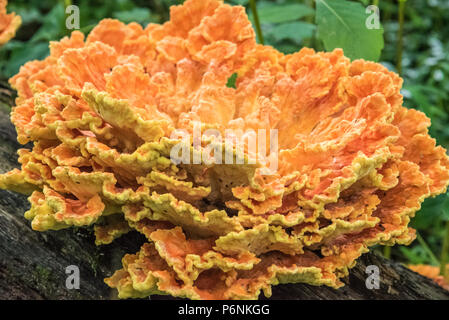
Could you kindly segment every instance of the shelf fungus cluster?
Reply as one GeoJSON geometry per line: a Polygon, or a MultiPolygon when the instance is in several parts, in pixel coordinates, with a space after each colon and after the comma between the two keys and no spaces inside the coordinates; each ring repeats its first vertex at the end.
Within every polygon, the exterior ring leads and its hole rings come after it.
{"type": "MultiPolygon", "coordinates": [[[[150,24],[144,29],[136,23],[125,24],[108,18],[102,21],[86,36],[74,30],[71,36],[50,44],[50,54],[45,60],[26,63],[10,81],[19,94],[11,114],[21,144],[32,143],[32,148],[18,150],[21,167],[0,176],[0,187],[28,194],[31,207],[25,214],[36,231],[94,225],[97,245],[108,244],[123,234],[136,230],[148,239],[137,254],[128,254],[122,259],[123,267],[104,281],[117,290],[120,298],[145,297],[156,293],[196,299],[256,299],[261,292],[270,297],[272,285],[297,282],[338,288],[358,257],[374,245],[410,244],[416,234],[407,226],[424,199],[444,192],[449,182],[449,162],[446,153],[428,134],[429,120],[422,112],[402,107],[401,78],[379,64],[362,60],[350,61],[340,49],[325,53],[305,48],[294,54],[284,55],[271,47],[257,44],[254,31],[242,6],[231,6],[215,0],[187,0],[183,5],[171,7],[169,21],[162,25],[150,24]],[[277,159],[256,157],[246,139],[240,147],[214,148],[252,132],[277,132],[277,159]],[[181,142],[195,161],[174,161],[172,152],[181,142]],[[207,136],[199,142],[193,138],[198,127],[202,133],[211,128],[226,138],[207,136]],[[216,155],[242,162],[218,164],[216,155]],[[268,174],[266,170],[276,159],[277,167],[268,174]],[[187,139],[176,137],[179,131],[189,134],[187,139]],[[236,76],[235,84],[229,86],[229,79],[236,76]]],[[[273,144],[259,143],[258,148],[272,151],[273,144]]]]}
{"type": "Polygon", "coordinates": [[[7,0],[0,0],[0,47],[2,46],[10,40],[15,36],[17,30],[21,24],[21,17],[13,13],[7,14],[6,5],[7,7],[7,0]]]}

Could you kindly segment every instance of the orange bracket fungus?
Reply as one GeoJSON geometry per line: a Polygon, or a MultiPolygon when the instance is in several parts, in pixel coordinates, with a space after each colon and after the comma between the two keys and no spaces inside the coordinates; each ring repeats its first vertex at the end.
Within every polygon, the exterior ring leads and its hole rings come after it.
{"type": "Polygon", "coordinates": [[[6,43],[14,37],[17,30],[21,24],[21,17],[16,15],[13,13],[7,14],[6,8],[7,4],[7,0],[0,0],[0,47],[6,43]]]}
{"type": "Polygon", "coordinates": [[[104,281],[117,290],[120,298],[145,297],[156,293],[195,299],[257,299],[260,293],[270,296],[272,285],[298,282],[339,288],[358,258],[373,245],[409,244],[415,237],[415,231],[407,226],[424,199],[444,193],[449,182],[449,161],[445,151],[428,134],[430,120],[421,112],[403,107],[400,91],[403,79],[379,64],[362,60],[349,61],[339,49],[327,53],[305,48],[294,54],[285,55],[271,47],[257,44],[254,31],[243,7],[228,5],[216,0],[188,0],[182,5],[171,7],[169,21],[161,25],[151,23],[144,29],[137,23],[124,24],[111,18],[101,21],[86,38],[78,30],[58,42],[50,42],[50,54],[45,60],[28,62],[9,82],[19,93],[11,115],[21,144],[32,142],[32,149],[18,150],[21,167],[0,176],[0,187],[28,194],[31,207],[25,214],[36,231],[94,225],[97,244],[105,245],[133,229],[145,235],[147,241],[137,253],[124,255],[122,268],[104,281]],[[277,148],[276,157],[259,158],[250,147],[248,132],[271,132],[276,132],[276,148],[266,139],[257,147],[270,152],[277,148]],[[231,131],[238,138],[247,138],[241,147],[227,147],[231,131]],[[226,139],[200,134],[201,142],[194,138],[197,130],[217,132],[226,139]],[[173,149],[186,151],[184,161],[173,161],[173,149]],[[234,163],[218,163],[217,155],[234,163]],[[232,76],[236,84],[227,85],[232,76]]]}

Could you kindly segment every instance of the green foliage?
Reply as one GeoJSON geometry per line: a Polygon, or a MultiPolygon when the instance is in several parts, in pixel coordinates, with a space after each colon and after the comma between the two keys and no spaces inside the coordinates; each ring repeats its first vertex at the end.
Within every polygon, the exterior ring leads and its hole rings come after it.
{"type": "Polygon", "coordinates": [[[313,9],[307,6],[299,4],[279,4],[274,3],[270,4],[267,4],[258,8],[259,18],[266,23],[283,23],[297,20],[303,17],[308,16],[314,13],[313,9]]]}
{"type": "Polygon", "coordinates": [[[130,10],[117,12],[113,13],[113,18],[117,19],[125,23],[136,22],[141,23],[139,24],[146,25],[151,19],[151,11],[147,8],[134,8],[130,10]]]}
{"type": "Polygon", "coordinates": [[[280,42],[284,40],[290,40],[295,42],[299,42],[305,39],[312,37],[316,28],[314,24],[309,23],[300,21],[292,22],[277,25],[273,28],[272,33],[273,38],[276,42],[280,42]]]}
{"type": "Polygon", "coordinates": [[[446,193],[446,196],[444,202],[443,200],[442,207],[442,212],[441,217],[442,221],[449,221],[449,198],[446,193]]]}
{"type": "MultiPolygon", "coordinates": [[[[300,3],[296,0],[278,0],[276,1],[257,1],[257,9],[265,41],[264,43],[272,46],[285,53],[294,53],[315,35],[316,26],[312,23],[315,12],[314,8],[307,3],[300,3]]],[[[235,0],[230,1],[231,4],[241,4],[249,1],[235,0]]],[[[254,25],[253,14],[247,9],[250,19],[254,25]]]]}
{"type": "Polygon", "coordinates": [[[407,247],[403,246],[399,247],[399,250],[405,259],[407,264],[432,264],[428,261],[431,261],[430,255],[427,252],[423,247],[419,245],[414,245],[416,246],[407,247]]]}
{"type": "Polygon", "coordinates": [[[229,78],[226,85],[227,87],[236,89],[236,82],[238,75],[237,73],[233,73],[229,78]]]}
{"type": "Polygon", "coordinates": [[[381,51],[384,45],[382,28],[376,29],[369,29],[366,27],[367,15],[362,4],[345,0],[316,0],[316,20],[318,36],[323,42],[326,50],[330,51],[336,48],[343,48],[345,55],[352,59],[363,59],[376,61],[380,58],[381,51]]]}

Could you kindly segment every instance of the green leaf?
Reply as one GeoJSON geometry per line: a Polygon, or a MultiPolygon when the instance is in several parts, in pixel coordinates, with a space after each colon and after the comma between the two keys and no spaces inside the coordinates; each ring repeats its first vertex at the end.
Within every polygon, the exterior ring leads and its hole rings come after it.
{"type": "Polygon", "coordinates": [[[435,231],[436,226],[440,225],[441,213],[442,212],[444,203],[447,197],[444,193],[434,198],[427,198],[422,205],[421,209],[416,215],[414,219],[412,219],[412,226],[417,229],[425,230],[432,227],[435,231]]]}
{"type": "Polygon", "coordinates": [[[16,14],[20,15],[24,24],[29,24],[35,22],[40,22],[43,18],[41,13],[37,8],[31,7],[19,7],[15,10],[12,9],[14,8],[8,8],[8,11],[15,12],[16,12],[16,14]]]}
{"type": "Polygon", "coordinates": [[[10,77],[17,73],[22,65],[31,60],[41,60],[47,56],[49,52],[49,47],[47,42],[43,42],[35,43],[29,42],[24,45],[16,48],[12,50],[11,56],[9,61],[5,68],[5,72],[6,76],[10,77]]]}
{"type": "Polygon", "coordinates": [[[336,48],[342,48],[345,55],[351,59],[362,59],[378,61],[384,44],[383,35],[383,28],[375,29],[368,29],[367,24],[367,20],[373,13],[366,13],[364,8],[360,3],[352,2],[345,0],[316,0],[316,20],[318,36],[323,42],[326,50],[331,51],[336,48]]]}
{"type": "Polygon", "coordinates": [[[312,15],[315,11],[313,9],[307,6],[300,4],[286,4],[284,5],[276,4],[267,5],[258,7],[258,12],[261,23],[280,23],[294,21],[306,16],[312,15]]]}
{"type": "Polygon", "coordinates": [[[232,0],[229,2],[231,2],[236,5],[240,5],[244,6],[248,4],[249,0],[232,0]]]}
{"type": "Polygon", "coordinates": [[[281,43],[283,44],[277,44],[275,45],[276,49],[285,54],[290,54],[294,53],[298,51],[298,46],[297,44],[285,43],[287,44],[281,43]]]}
{"type": "Polygon", "coordinates": [[[442,209],[443,207],[442,213],[442,217],[441,217],[443,221],[449,221],[449,198],[446,194],[446,198],[443,204],[442,209]]]}
{"type": "Polygon", "coordinates": [[[236,82],[238,74],[237,73],[233,73],[228,79],[226,86],[229,88],[233,88],[236,89],[236,82]]]}
{"type": "Polygon", "coordinates": [[[298,42],[306,38],[311,38],[316,28],[317,27],[313,24],[308,23],[304,22],[299,21],[293,22],[281,24],[278,25],[273,28],[270,33],[272,34],[276,41],[280,41],[288,39],[298,42]]]}
{"type": "Polygon", "coordinates": [[[114,12],[113,17],[125,23],[136,22],[143,24],[146,24],[150,22],[151,17],[151,13],[149,9],[147,8],[133,8],[133,9],[125,11],[114,12]]]}
{"type": "Polygon", "coordinates": [[[59,40],[67,31],[65,24],[65,10],[62,3],[58,3],[43,19],[43,24],[31,39],[32,42],[45,41],[59,40]]]}
{"type": "Polygon", "coordinates": [[[431,264],[431,260],[425,250],[421,246],[417,245],[414,246],[410,248],[402,246],[398,247],[401,252],[407,259],[409,264],[431,264]]]}

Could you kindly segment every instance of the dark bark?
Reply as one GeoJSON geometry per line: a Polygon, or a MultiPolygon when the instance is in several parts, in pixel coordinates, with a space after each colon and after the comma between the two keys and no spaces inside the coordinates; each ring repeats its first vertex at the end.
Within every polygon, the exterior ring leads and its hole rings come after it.
{"type": "MultiPolygon", "coordinates": [[[[136,233],[130,233],[115,241],[109,246],[95,247],[92,229],[73,228],[59,231],[37,232],[32,230],[29,222],[22,216],[29,207],[26,197],[12,192],[0,190],[0,299],[106,299],[115,298],[115,293],[104,284],[103,279],[121,267],[121,257],[126,253],[135,253],[145,239],[136,233]],[[68,265],[77,265],[80,270],[80,289],[68,290],[65,285],[67,275],[65,272],[68,265]]],[[[360,258],[356,267],[351,270],[350,275],[345,281],[346,286],[338,290],[325,287],[317,287],[301,284],[288,284],[274,287],[272,299],[449,299],[449,293],[430,280],[419,275],[397,263],[386,259],[376,253],[369,253],[360,258]],[[367,276],[365,272],[367,265],[377,265],[380,270],[380,288],[369,290],[365,284],[367,276]]],[[[12,104],[13,94],[3,83],[0,87],[0,174],[18,166],[16,152],[20,146],[16,141],[16,134],[13,126],[10,122],[6,106],[12,104]]],[[[168,298],[158,296],[151,299],[161,299],[168,298]]]]}

